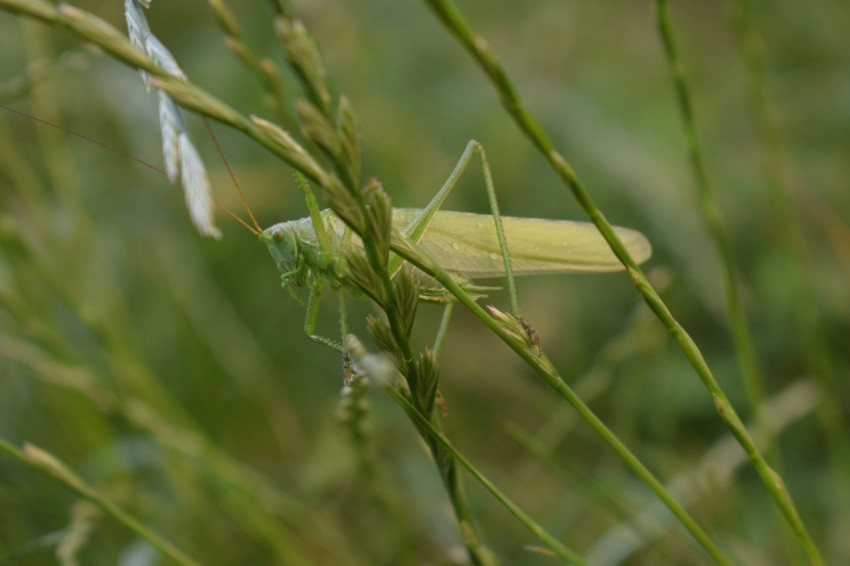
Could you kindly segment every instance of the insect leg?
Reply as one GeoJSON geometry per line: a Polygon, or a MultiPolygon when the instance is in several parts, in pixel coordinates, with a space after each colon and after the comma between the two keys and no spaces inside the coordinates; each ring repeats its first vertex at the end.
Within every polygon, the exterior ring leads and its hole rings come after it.
{"type": "MultiPolygon", "coordinates": [[[[434,197],[415,219],[403,229],[402,233],[415,242],[419,242],[439,209],[476,153],[480,156],[485,186],[505,269],[512,313],[519,317],[519,310],[516,289],[510,261],[510,256],[498,206],[492,175],[483,146],[474,140],[470,140],[452,172],[449,177],[434,197]]],[[[391,274],[395,272],[401,264],[401,259],[393,256],[389,265],[391,274]]]]}
{"type": "MultiPolygon", "coordinates": [[[[347,306],[344,291],[341,286],[338,293],[339,299],[339,326],[341,339],[339,344],[345,344],[348,335],[347,320],[347,306]]],[[[351,242],[352,233],[350,229],[346,226],[343,236],[343,249],[351,242]]],[[[344,263],[343,255],[339,254],[335,269],[338,274],[341,270],[344,263]]]]}
{"type": "Polygon", "coordinates": [[[510,256],[498,206],[495,189],[493,182],[492,175],[483,146],[473,140],[474,146],[481,158],[485,185],[492,214],[502,257],[504,263],[512,312],[516,317],[520,317],[516,288],[511,266],[510,256]]]}
{"type": "MultiPolygon", "coordinates": [[[[324,277],[320,277],[313,282],[308,300],[307,313],[305,320],[305,333],[310,340],[329,347],[343,353],[343,343],[347,334],[346,307],[344,296],[341,289],[339,295],[339,302],[341,341],[337,342],[326,337],[315,334],[315,328],[319,305],[325,282],[324,277]]],[[[295,180],[304,193],[307,206],[320,250],[326,253],[331,253],[331,241],[318,205],[316,198],[308,181],[300,172],[295,171],[295,180]]],[[[343,357],[344,379],[347,383],[350,376],[348,369],[351,363],[344,352],[343,357]]],[[[337,271],[342,260],[341,255],[336,265],[337,271]]],[[[346,236],[350,241],[350,235],[346,236]]]]}
{"type": "Polygon", "coordinates": [[[492,176],[483,146],[475,142],[482,161],[482,171],[484,176],[487,193],[493,217],[506,274],[511,305],[511,314],[523,329],[528,343],[532,349],[541,355],[540,339],[535,328],[522,317],[519,308],[517,295],[506,238],[502,224],[495,192],[492,176]]]}
{"type": "Polygon", "coordinates": [[[341,343],[344,344],[348,334],[347,325],[347,310],[345,298],[343,291],[340,288],[339,295],[339,321],[341,336],[341,343]]]}
{"type": "Polygon", "coordinates": [[[433,345],[432,352],[434,359],[438,360],[441,349],[455,303],[453,302],[448,302],[445,306],[438,331],[433,345]]]}
{"type": "Polygon", "coordinates": [[[302,190],[305,196],[306,203],[320,249],[327,253],[330,249],[330,243],[326,228],[322,219],[317,200],[308,181],[303,174],[293,169],[296,182],[302,190]]]}
{"type": "Polygon", "coordinates": [[[437,193],[432,199],[422,210],[417,218],[402,230],[403,235],[415,242],[419,242],[439,209],[467,167],[477,147],[482,147],[476,141],[471,140],[467,145],[449,177],[437,193]]]}
{"type": "Polygon", "coordinates": [[[315,328],[321,296],[324,289],[325,281],[323,277],[318,277],[312,282],[307,307],[307,312],[304,325],[304,332],[310,340],[328,347],[339,352],[343,351],[342,345],[334,340],[315,334],[315,328]]]}

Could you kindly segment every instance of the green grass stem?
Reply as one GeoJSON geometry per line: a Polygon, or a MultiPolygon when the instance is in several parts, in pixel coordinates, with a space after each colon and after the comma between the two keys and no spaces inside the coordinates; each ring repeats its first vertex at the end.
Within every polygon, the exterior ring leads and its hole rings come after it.
{"type": "Polygon", "coordinates": [[[53,478],[75,493],[96,505],[109,516],[126,527],[140,537],[146,540],[163,554],[178,564],[185,566],[195,566],[199,564],[181,550],[146,526],[132,515],[109,501],[81,478],[75,474],[64,464],[54,456],[37,447],[27,443],[22,450],[0,438],[0,450],[29,466],[45,473],[53,478]]]}
{"type": "Polygon", "coordinates": [[[571,165],[555,148],[539,124],[525,106],[512,82],[484,39],[473,32],[463,19],[458,9],[448,0],[425,0],[451,34],[462,44],[483,70],[495,88],[505,108],[521,130],[544,156],[559,175],[626,268],[637,290],[672,335],[710,394],[719,414],[746,452],[763,482],[799,538],[813,563],[823,563],[783,481],[769,465],[741,422],[739,417],[717,381],[698,347],[689,334],[673,315],[623,245],[581,181],[577,177],[571,165]]]}

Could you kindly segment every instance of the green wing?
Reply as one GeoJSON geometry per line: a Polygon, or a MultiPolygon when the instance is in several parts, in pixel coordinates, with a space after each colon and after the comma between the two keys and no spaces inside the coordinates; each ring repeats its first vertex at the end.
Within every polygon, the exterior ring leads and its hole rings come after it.
{"type": "MultiPolygon", "coordinates": [[[[624,268],[594,225],[586,222],[512,217],[502,217],[513,271],[517,275],[547,274],[569,272],[599,272],[620,270],[624,268]]],[[[464,212],[438,211],[419,243],[446,269],[460,273],[472,279],[504,276],[505,272],[492,216],[464,212]]],[[[647,260],[651,254],[651,247],[648,241],[640,232],[615,226],[615,231],[637,263],[647,260]]],[[[393,226],[401,230],[415,219],[420,209],[393,209],[393,226]]]]}

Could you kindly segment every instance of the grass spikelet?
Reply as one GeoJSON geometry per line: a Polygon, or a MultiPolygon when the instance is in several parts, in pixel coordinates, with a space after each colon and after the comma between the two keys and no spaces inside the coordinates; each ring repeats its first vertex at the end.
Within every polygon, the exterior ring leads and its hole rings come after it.
{"type": "MultiPolygon", "coordinates": [[[[850,549],[837,533],[850,532],[846,357],[840,337],[849,319],[844,281],[850,271],[850,231],[843,217],[847,119],[841,112],[840,63],[841,0],[767,11],[749,1],[733,0],[730,14],[713,6],[695,14],[658,0],[656,22],[629,3],[538,3],[521,11],[492,3],[422,0],[433,11],[405,11],[384,30],[385,7],[282,0],[257,5],[216,0],[201,4],[127,1],[125,35],[115,9],[38,0],[0,0],[8,77],[0,77],[2,102],[83,134],[71,139],[5,112],[0,117],[0,478],[0,508],[16,521],[0,521],[0,562],[116,562],[172,532],[185,551],[154,558],[230,564],[310,564],[523,563],[554,555],[561,563],[840,563],[850,549]],[[206,179],[224,177],[222,166],[205,172],[189,111],[233,128],[217,130],[257,218],[244,225],[272,251],[272,263],[245,232],[225,245],[186,245],[184,217],[158,213],[160,193],[137,192],[149,172],[79,141],[86,136],[139,153],[159,149],[147,130],[158,111],[166,173],[183,188],[190,219],[202,234],[218,236],[206,179]],[[535,277],[506,283],[505,271],[526,275],[556,240],[547,218],[580,219],[619,273],[535,277]],[[159,107],[128,109],[122,80],[140,70],[159,107]],[[633,48],[600,50],[597,20],[633,48]],[[71,64],[75,42],[94,44],[83,75],[71,64]],[[682,154],[689,157],[700,188],[693,200],[682,154]],[[342,426],[333,418],[342,374],[342,426]],[[614,222],[647,234],[632,241],[614,222]],[[507,215],[528,221],[516,237],[507,215]],[[480,213],[504,210],[502,224],[480,213]],[[93,80],[115,87],[89,92],[93,80]],[[29,438],[44,449],[19,450],[29,438]],[[488,475],[511,489],[511,500],[488,475]]],[[[227,184],[216,196],[224,209],[237,200],[227,184]]]]}
{"type": "MultiPolygon", "coordinates": [[[[221,231],[215,226],[212,190],[204,164],[191,139],[180,110],[175,101],[163,90],[157,88],[157,94],[164,161],[168,178],[173,183],[180,179],[191,220],[202,235],[217,239],[221,238],[221,231]]],[[[149,8],[149,2],[140,3],[135,0],[125,0],[125,13],[130,41],[134,47],[143,51],[167,75],[185,80],[185,74],[167,47],[152,34],[141,7],[149,8]]],[[[146,88],[150,88],[151,80],[148,73],[141,69],[141,75],[146,88]]]]}

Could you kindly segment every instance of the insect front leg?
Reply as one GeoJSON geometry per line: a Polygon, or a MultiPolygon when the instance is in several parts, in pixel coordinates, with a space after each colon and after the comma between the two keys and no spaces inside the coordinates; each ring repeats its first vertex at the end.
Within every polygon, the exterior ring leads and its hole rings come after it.
{"type": "Polygon", "coordinates": [[[341,343],[326,337],[315,334],[316,323],[321,297],[324,289],[325,281],[324,277],[318,276],[310,282],[310,289],[304,326],[304,332],[309,339],[315,342],[326,346],[342,354],[343,350],[341,343]]]}

